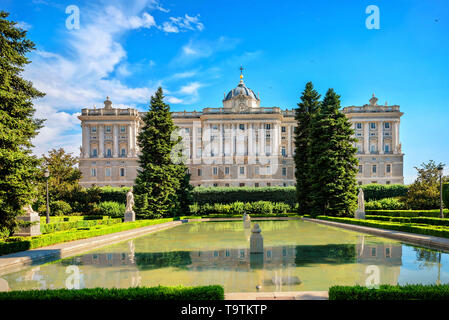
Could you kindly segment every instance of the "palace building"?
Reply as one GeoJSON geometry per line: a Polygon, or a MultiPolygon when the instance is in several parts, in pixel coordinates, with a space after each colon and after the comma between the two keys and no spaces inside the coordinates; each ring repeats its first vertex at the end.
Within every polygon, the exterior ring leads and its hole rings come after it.
{"type": "MultiPolygon", "coordinates": [[[[244,82],[241,73],[239,85],[224,95],[221,108],[205,108],[201,111],[172,112],[173,121],[179,128],[178,132],[183,138],[181,146],[185,160],[191,174],[191,184],[195,186],[291,186],[295,184],[294,165],[294,130],[296,123],[294,116],[294,109],[283,110],[277,107],[261,107],[261,99],[244,82]]],[[[83,109],[80,116],[82,131],[82,143],[79,167],[82,173],[81,185],[87,187],[94,185],[103,186],[132,186],[137,175],[139,150],[137,139],[144,113],[132,108],[115,108],[107,97],[103,108],[83,109]]],[[[403,155],[399,138],[400,119],[403,114],[398,105],[377,105],[378,99],[373,95],[368,105],[343,107],[343,112],[352,122],[357,140],[359,171],[357,178],[359,184],[377,183],[382,184],[403,184],[403,155]]]]}

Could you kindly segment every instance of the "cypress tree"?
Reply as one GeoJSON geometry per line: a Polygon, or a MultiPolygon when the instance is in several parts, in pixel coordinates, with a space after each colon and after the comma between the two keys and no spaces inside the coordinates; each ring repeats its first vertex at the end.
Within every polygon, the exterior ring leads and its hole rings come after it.
{"type": "MultiPolygon", "coordinates": [[[[140,148],[139,163],[140,167],[137,174],[134,189],[136,196],[136,211],[140,216],[153,218],[173,216],[180,210],[179,197],[180,191],[184,188],[187,183],[182,181],[185,179],[186,169],[185,165],[173,163],[173,153],[174,147],[183,139],[173,134],[177,128],[172,119],[169,105],[165,104],[162,88],[159,87],[155,94],[151,98],[149,110],[143,118],[144,125],[137,138],[138,144],[140,148]]],[[[176,154],[177,157],[181,155],[176,154]]]]}
{"type": "Polygon", "coordinates": [[[348,119],[340,110],[340,96],[336,94],[333,89],[329,89],[326,94],[316,115],[311,121],[310,142],[310,158],[309,177],[311,201],[311,215],[325,214],[335,216],[349,216],[353,214],[356,206],[357,192],[356,182],[355,178],[357,171],[358,160],[355,156],[356,149],[354,146],[355,139],[353,136],[354,132],[348,119]]]}
{"type": "Polygon", "coordinates": [[[26,64],[31,63],[25,55],[36,48],[34,43],[26,38],[27,32],[17,27],[17,23],[8,20],[9,13],[1,11],[0,16],[0,233],[6,231],[12,232],[17,225],[16,216],[23,214],[23,206],[32,202],[36,195],[36,184],[39,173],[38,165],[40,161],[31,154],[32,143],[31,139],[37,135],[43,121],[33,118],[35,111],[32,100],[44,96],[44,94],[35,89],[31,83],[20,76],[26,64]]]}
{"type": "Polygon", "coordinates": [[[300,103],[298,103],[298,108],[295,109],[295,120],[298,122],[294,132],[295,134],[295,153],[294,157],[295,165],[296,189],[297,193],[298,213],[301,214],[310,214],[311,207],[309,170],[310,162],[310,132],[311,122],[320,105],[319,101],[320,97],[319,93],[314,88],[312,82],[308,82],[302,94],[300,103]]]}

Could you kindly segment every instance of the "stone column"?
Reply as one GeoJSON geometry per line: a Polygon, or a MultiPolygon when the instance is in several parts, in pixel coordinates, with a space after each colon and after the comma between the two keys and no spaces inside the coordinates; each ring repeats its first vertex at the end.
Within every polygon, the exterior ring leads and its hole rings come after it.
{"type": "Polygon", "coordinates": [[[273,141],[272,149],[272,153],[274,156],[278,156],[279,152],[279,143],[278,139],[279,135],[279,126],[276,124],[278,123],[273,123],[273,137],[272,141],[273,141]]]}
{"type": "Polygon", "coordinates": [[[378,148],[379,154],[384,154],[383,143],[383,122],[379,121],[378,124],[378,148]]]}
{"type": "Polygon", "coordinates": [[[133,130],[133,135],[134,153],[137,158],[137,152],[138,154],[139,148],[137,143],[138,129],[138,123],[137,121],[133,123],[134,131],[133,130]]]}
{"type": "Polygon", "coordinates": [[[193,123],[192,128],[192,149],[193,149],[191,153],[192,155],[192,159],[196,159],[196,152],[197,134],[197,126],[196,128],[195,123],[193,123]]]}
{"type": "Polygon", "coordinates": [[[87,158],[90,156],[89,151],[89,134],[90,134],[88,125],[83,124],[82,127],[82,151],[81,157],[86,158],[87,158]]]}
{"type": "Polygon", "coordinates": [[[223,124],[219,124],[218,126],[219,132],[219,149],[218,156],[221,157],[223,156],[223,131],[224,127],[223,124]]]}
{"type": "Polygon", "coordinates": [[[128,144],[127,157],[132,157],[132,145],[133,147],[132,140],[132,128],[131,124],[128,124],[127,126],[128,140],[128,144]]]}
{"type": "Polygon", "coordinates": [[[236,143],[235,142],[235,133],[234,126],[236,126],[232,123],[230,127],[231,131],[230,135],[231,139],[231,144],[230,148],[231,146],[230,155],[233,156],[236,154],[234,152],[236,143]]]}
{"type": "Polygon", "coordinates": [[[261,129],[262,127],[261,134],[261,143],[262,141],[261,148],[261,152],[264,157],[266,157],[266,131],[264,125],[264,123],[261,123],[261,129]]]}
{"type": "Polygon", "coordinates": [[[248,128],[247,132],[248,136],[248,156],[253,156],[253,125],[249,123],[248,124],[248,128]]]}
{"type": "Polygon", "coordinates": [[[369,138],[370,140],[369,133],[369,122],[363,122],[364,128],[364,152],[365,154],[369,154],[370,153],[369,148],[369,138]]]}
{"type": "Polygon", "coordinates": [[[292,145],[291,132],[292,126],[288,125],[287,128],[287,133],[288,137],[287,138],[288,142],[287,151],[287,156],[290,157],[291,157],[292,153],[291,151],[292,145]]]}
{"type": "Polygon", "coordinates": [[[104,156],[104,125],[100,124],[98,125],[99,139],[99,152],[98,156],[99,158],[103,158],[104,156]]]}
{"type": "Polygon", "coordinates": [[[119,139],[118,130],[118,126],[116,123],[113,127],[113,144],[114,142],[113,149],[113,156],[114,158],[118,157],[119,152],[118,148],[118,137],[119,139]]]}

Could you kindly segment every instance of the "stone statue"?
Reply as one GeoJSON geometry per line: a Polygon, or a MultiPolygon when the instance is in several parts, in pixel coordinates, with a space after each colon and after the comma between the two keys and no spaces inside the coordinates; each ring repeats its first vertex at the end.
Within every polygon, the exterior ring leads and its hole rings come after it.
{"type": "Polygon", "coordinates": [[[25,213],[23,216],[18,216],[17,219],[24,222],[31,223],[27,226],[21,226],[15,233],[14,231],[14,236],[36,236],[41,234],[40,229],[40,218],[37,212],[36,212],[32,209],[31,204],[27,204],[22,207],[22,208],[25,213]]]}
{"type": "Polygon", "coordinates": [[[126,200],[127,202],[125,212],[125,217],[124,221],[126,222],[135,221],[135,213],[133,210],[134,202],[133,187],[131,187],[126,196],[126,200]]]}
{"type": "Polygon", "coordinates": [[[127,203],[126,206],[126,212],[130,212],[133,211],[134,202],[133,187],[131,187],[126,196],[127,203]]]}
{"type": "Polygon", "coordinates": [[[355,214],[355,218],[358,219],[365,219],[365,207],[364,194],[362,188],[359,188],[358,199],[358,207],[355,214]]]}

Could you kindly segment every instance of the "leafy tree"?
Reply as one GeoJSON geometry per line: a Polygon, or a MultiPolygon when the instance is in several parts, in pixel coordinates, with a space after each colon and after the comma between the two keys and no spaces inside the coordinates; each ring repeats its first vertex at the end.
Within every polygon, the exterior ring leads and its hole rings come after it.
{"type": "Polygon", "coordinates": [[[355,155],[356,150],[354,146],[355,140],[351,124],[347,118],[340,110],[340,97],[333,89],[329,89],[326,94],[315,116],[311,118],[310,141],[308,159],[309,163],[308,170],[308,183],[310,190],[311,215],[316,215],[349,216],[353,214],[357,204],[357,195],[356,178],[358,161],[355,155]]]}
{"type": "MultiPolygon", "coordinates": [[[[427,163],[422,163],[420,167],[415,167],[418,173],[417,179],[410,185],[407,193],[403,200],[406,205],[412,209],[418,210],[435,209],[440,207],[440,186],[438,169],[438,165],[432,160],[427,163]]],[[[448,176],[443,177],[443,181],[449,181],[448,176]]]]}
{"type": "MultiPolygon", "coordinates": [[[[182,164],[177,164],[172,161],[173,157],[172,151],[177,144],[183,139],[179,136],[173,139],[173,134],[176,128],[171,116],[169,105],[165,104],[162,88],[158,88],[154,96],[152,96],[149,110],[146,114],[143,119],[144,124],[138,136],[138,142],[141,152],[139,156],[139,167],[134,189],[136,196],[136,213],[142,216],[149,217],[171,216],[178,213],[180,208],[179,199],[179,195],[181,190],[182,182],[185,177],[186,167],[182,164]]],[[[180,156],[180,154],[175,154],[175,156],[180,156]]]]}
{"type": "Polygon", "coordinates": [[[31,139],[36,136],[42,125],[43,120],[33,118],[35,111],[32,100],[45,95],[33,87],[32,83],[22,78],[21,73],[26,65],[31,62],[25,55],[36,48],[34,43],[26,38],[27,32],[18,27],[16,22],[7,20],[9,13],[1,11],[0,16],[0,229],[6,229],[12,232],[17,225],[16,216],[23,214],[23,206],[32,202],[36,195],[36,184],[39,173],[39,160],[31,154],[32,143],[31,139]]]}
{"type": "Polygon", "coordinates": [[[308,82],[302,94],[300,103],[298,103],[298,108],[295,109],[295,119],[297,122],[297,126],[294,131],[295,135],[295,153],[294,157],[295,165],[296,189],[297,193],[298,212],[301,214],[310,214],[311,206],[311,200],[310,195],[311,191],[310,186],[310,180],[308,175],[309,171],[309,165],[311,160],[309,159],[310,153],[310,131],[312,118],[318,110],[320,103],[319,104],[320,95],[313,87],[312,82],[308,82]]]}

